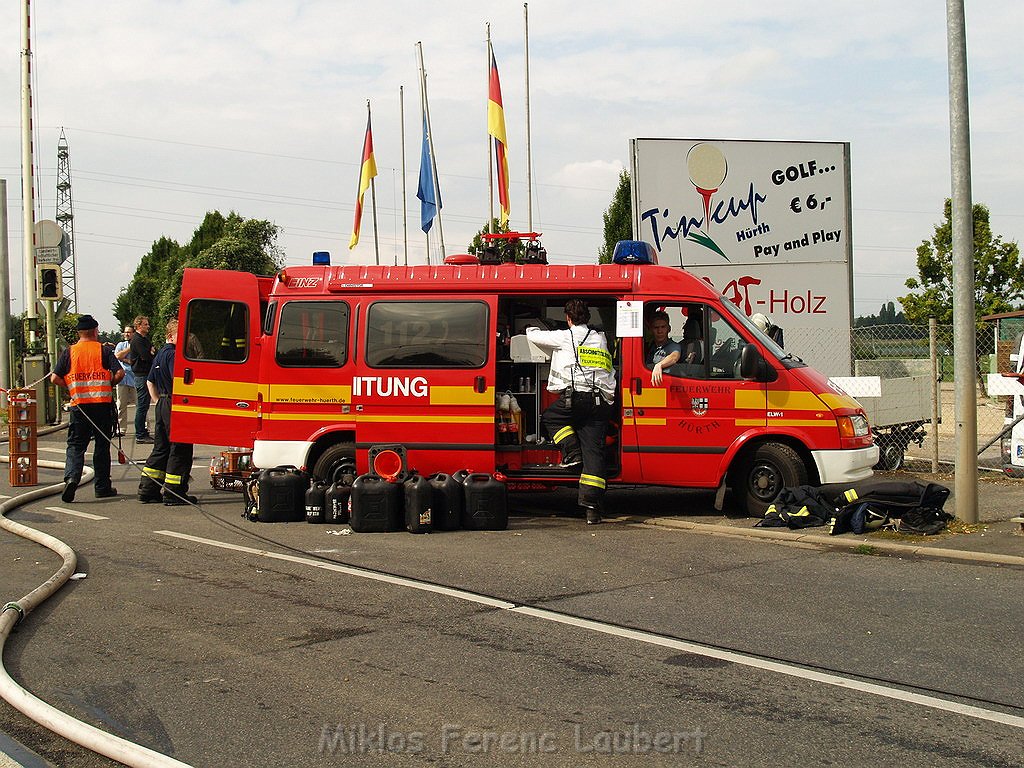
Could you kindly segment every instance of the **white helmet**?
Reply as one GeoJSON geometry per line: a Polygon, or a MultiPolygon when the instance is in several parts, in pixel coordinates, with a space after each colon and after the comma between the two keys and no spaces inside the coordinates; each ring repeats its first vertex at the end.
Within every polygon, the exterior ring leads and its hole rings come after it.
{"type": "Polygon", "coordinates": [[[755,326],[764,333],[767,333],[772,324],[771,319],[766,315],[761,313],[753,314],[750,319],[755,326]]]}

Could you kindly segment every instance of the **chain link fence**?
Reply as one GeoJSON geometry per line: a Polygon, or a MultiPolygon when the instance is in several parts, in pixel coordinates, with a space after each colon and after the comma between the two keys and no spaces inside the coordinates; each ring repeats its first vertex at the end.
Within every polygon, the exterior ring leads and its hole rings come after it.
{"type": "MultiPolygon", "coordinates": [[[[953,378],[953,326],[937,326],[934,338],[930,338],[928,325],[878,325],[853,329],[851,339],[855,377],[878,376],[882,391],[857,391],[854,384],[848,392],[862,402],[871,420],[882,455],[879,468],[894,469],[901,465],[909,471],[930,472],[937,452],[939,471],[952,471],[956,451],[953,378]],[[932,426],[933,415],[938,417],[939,424],[932,426]],[[933,386],[934,377],[938,379],[938,387],[933,386]]],[[[1008,359],[1024,329],[1024,317],[992,323],[978,323],[976,335],[977,357],[975,371],[977,402],[977,432],[980,470],[1000,472],[1003,462],[999,437],[1006,424],[1010,397],[988,394],[987,374],[1012,372],[1016,366],[1008,359]]]]}

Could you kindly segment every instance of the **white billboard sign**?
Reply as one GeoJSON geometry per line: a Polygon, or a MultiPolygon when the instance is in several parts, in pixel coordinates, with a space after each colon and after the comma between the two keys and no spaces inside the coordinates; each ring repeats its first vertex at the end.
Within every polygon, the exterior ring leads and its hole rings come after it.
{"type": "Polygon", "coordinates": [[[661,264],[680,266],[706,279],[749,315],[762,312],[785,330],[786,349],[829,375],[851,374],[852,270],[849,150],[848,143],[659,139],[633,139],[632,144],[633,225],[636,237],[654,244],[661,264]]]}

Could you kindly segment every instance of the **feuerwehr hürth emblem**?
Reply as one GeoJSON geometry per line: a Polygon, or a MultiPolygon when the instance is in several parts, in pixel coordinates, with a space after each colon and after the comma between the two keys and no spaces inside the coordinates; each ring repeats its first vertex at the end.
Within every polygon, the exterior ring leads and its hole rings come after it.
{"type": "Polygon", "coordinates": [[[709,400],[707,397],[691,398],[691,408],[694,415],[699,417],[706,414],[709,406],[709,400]]]}

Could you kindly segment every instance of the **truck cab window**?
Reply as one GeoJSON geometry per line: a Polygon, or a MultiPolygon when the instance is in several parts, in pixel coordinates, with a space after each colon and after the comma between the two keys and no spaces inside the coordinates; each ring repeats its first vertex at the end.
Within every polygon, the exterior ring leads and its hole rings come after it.
{"type": "Polygon", "coordinates": [[[191,360],[205,360],[223,362],[243,362],[248,358],[249,348],[248,328],[249,324],[248,309],[245,303],[205,299],[196,299],[188,303],[185,342],[185,358],[191,360]]]}
{"type": "Polygon", "coordinates": [[[714,379],[740,379],[739,370],[739,360],[742,347],[746,342],[734,328],[728,323],[723,315],[713,309],[709,313],[710,359],[710,377],[714,379]]]}
{"type": "Polygon", "coordinates": [[[288,302],[282,306],[277,339],[276,360],[279,365],[286,367],[340,367],[346,362],[349,330],[349,306],[343,301],[316,301],[312,302],[288,302]]]}
{"type": "Polygon", "coordinates": [[[678,304],[670,304],[658,302],[647,302],[644,315],[645,328],[644,341],[644,366],[651,371],[657,363],[662,362],[663,375],[687,378],[706,378],[709,343],[705,320],[709,312],[704,304],[694,302],[678,304]]]}

